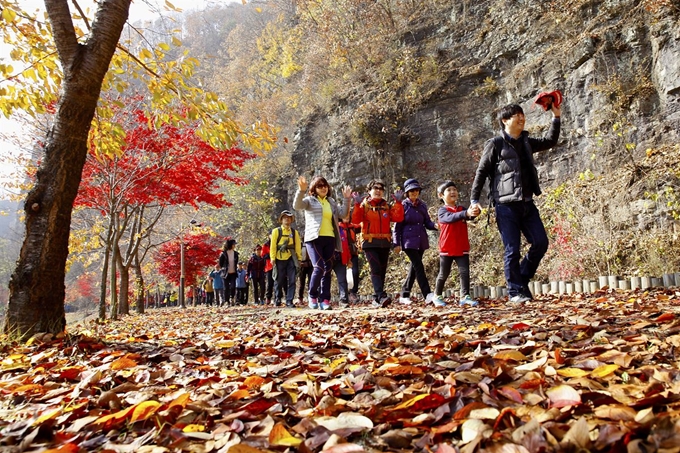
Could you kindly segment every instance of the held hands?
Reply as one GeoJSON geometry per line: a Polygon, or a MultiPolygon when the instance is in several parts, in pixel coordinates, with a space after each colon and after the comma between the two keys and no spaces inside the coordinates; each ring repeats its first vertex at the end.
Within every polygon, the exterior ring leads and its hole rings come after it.
{"type": "Polygon", "coordinates": [[[298,187],[301,192],[306,192],[306,191],[308,187],[308,183],[305,176],[304,175],[300,175],[298,178],[298,187]]]}
{"type": "Polygon", "coordinates": [[[400,254],[402,250],[401,246],[395,246],[394,249],[393,249],[396,254],[400,254]]]}
{"type": "Polygon", "coordinates": [[[479,203],[475,203],[469,207],[466,213],[467,217],[471,218],[475,218],[480,215],[481,211],[481,206],[479,203]]]}
{"type": "Polygon", "coordinates": [[[350,186],[346,185],[342,190],[342,192],[343,198],[347,199],[348,198],[353,197],[353,194],[350,186]]]}
{"type": "Polygon", "coordinates": [[[403,200],[404,196],[404,191],[400,189],[398,189],[394,191],[393,197],[396,202],[400,202],[403,200]]]}
{"type": "Polygon", "coordinates": [[[352,191],[351,196],[355,204],[361,204],[364,198],[362,195],[357,192],[353,192],[352,191]]]}

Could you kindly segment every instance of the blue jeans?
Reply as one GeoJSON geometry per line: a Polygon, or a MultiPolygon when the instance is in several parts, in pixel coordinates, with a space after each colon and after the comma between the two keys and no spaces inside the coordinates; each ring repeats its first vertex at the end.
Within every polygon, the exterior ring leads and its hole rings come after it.
{"type": "Polygon", "coordinates": [[[504,259],[505,276],[510,297],[527,292],[526,286],[536,272],[541,260],[547,251],[548,247],[548,238],[538,211],[534,203],[529,201],[496,204],[496,222],[505,248],[504,259]],[[531,246],[526,254],[520,262],[521,248],[521,235],[523,235],[531,246]]]}
{"type": "Polygon", "coordinates": [[[305,243],[308,255],[313,266],[313,269],[309,284],[309,289],[308,293],[311,298],[329,301],[331,297],[330,291],[331,283],[332,260],[335,250],[336,241],[335,237],[327,236],[320,236],[312,241],[305,243]]]}

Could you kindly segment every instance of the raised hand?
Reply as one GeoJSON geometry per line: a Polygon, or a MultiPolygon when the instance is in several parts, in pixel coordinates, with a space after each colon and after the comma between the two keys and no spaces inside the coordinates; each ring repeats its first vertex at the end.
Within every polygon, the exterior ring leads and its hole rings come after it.
{"type": "Polygon", "coordinates": [[[305,176],[304,175],[300,175],[298,178],[298,185],[299,189],[301,192],[305,192],[306,191],[308,187],[308,183],[305,176]]]}
{"type": "Polygon", "coordinates": [[[342,194],[345,199],[352,197],[352,192],[351,187],[347,185],[342,190],[342,194]]]}
{"type": "Polygon", "coordinates": [[[394,192],[393,196],[394,200],[398,202],[400,202],[402,201],[404,197],[404,193],[403,190],[399,189],[398,189],[394,192]]]}
{"type": "Polygon", "coordinates": [[[357,192],[352,192],[351,195],[355,204],[361,204],[364,198],[365,197],[357,192]]]}

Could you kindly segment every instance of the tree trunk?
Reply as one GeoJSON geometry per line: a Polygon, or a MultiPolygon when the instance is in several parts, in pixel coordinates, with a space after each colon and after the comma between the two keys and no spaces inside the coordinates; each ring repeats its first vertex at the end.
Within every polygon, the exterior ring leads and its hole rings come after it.
{"type": "Polygon", "coordinates": [[[140,314],[144,314],[145,308],[145,294],[144,281],[142,272],[141,268],[141,264],[138,256],[136,256],[134,262],[133,266],[135,275],[135,289],[136,307],[136,311],[140,314]]]}
{"type": "Polygon", "coordinates": [[[35,185],[28,194],[24,205],[26,233],[17,264],[10,281],[10,296],[4,329],[6,333],[18,338],[25,339],[38,332],[62,332],[65,328],[65,288],[64,281],[72,211],[87,153],[87,138],[100,94],[102,83],[128,15],[130,0],[101,0],[90,35],[84,45],[78,42],[67,0],[44,0],[64,75],[61,96],[53,126],[46,136],[43,161],[37,173],[35,185]]]}
{"type": "Polygon", "coordinates": [[[99,310],[99,319],[102,321],[106,319],[106,296],[107,292],[108,270],[111,246],[111,241],[113,233],[113,225],[110,220],[105,244],[105,255],[104,257],[100,289],[99,310]]]}
{"type": "Polygon", "coordinates": [[[118,260],[117,253],[118,255],[118,246],[117,239],[114,239],[114,242],[112,246],[111,260],[110,267],[111,265],[110,280],[110,319],[114,320],[118,320],[118,304],[117,281],[116,269],[118,260]]]}
{"type": "MultiPolygon", "coordinates": [[[[119,260],[118,265],[120,280],[120,285],[119,308],[118,313],[122,315],[129,315],[129,273],[129,268],[122,264],[122,260],[119,260]]],[[[120,259],[120,251],[118,255],[120,259]]]]}

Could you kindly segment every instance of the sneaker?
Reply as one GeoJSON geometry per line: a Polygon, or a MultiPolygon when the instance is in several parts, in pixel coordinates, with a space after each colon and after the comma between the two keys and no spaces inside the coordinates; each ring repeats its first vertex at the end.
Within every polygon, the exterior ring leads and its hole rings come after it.
{"type": "Polygon", "coordinates": [[[441,295],[436,295],[433,297],[433,301],[432,301],[436,308],[437,307],[444,307],[447,305],[444,299],[441,295]]]}
{"type": "Polygon", "coordinates": [[[382,308],[382,306],[380,302],[376,300],[373,300],[371,304],[373,308],[382,308]]]}
{"type": "Polygon", "coordinates": [[[384,295],[381,297],[379,302],[381,307],[384,308],[388,306],[392,302],[391,298],[387,295],[384,295]]]}
{"type": "Polygon", "coordinates": [[[331,308],[330,301],[326,300],[325,300],[318,304],[320,310],[331,310],[331,308]]]}
{"type": "Polygon", "coordinates": [[[317,299],[315,298],[310,297],[309,299],[308,306],[311,309],[317,309],[318,307],[317,299]]]}
{"type": "Polygon", "coordinates": [[[432,302],[435,296],[432,292],[428,294],[427,295],[425,299],[425,303],[428,304],[432,302]]]}
{"type": "Polygon", "coordinates": [[[531,291],[528,286],[529,285],[524,285],[522,288],[521,293],[522,295],[530,300],[533,300],[533,295],[531,291]]]}
{"type": "Polygon", "coordinates": [[[295,304],[291,301],[287,301],[286,303],[286,307],[291,308],[295,308],[295,304]]]}
{"type": "Polygon", "coordinates": [[[399,303],[405,305],[410,305],[412,302],[410,298],[408,297],[400,297],[399,299],[399,303]]]}
{"type": "Polygon", "coordinates": [[[472,298],[471,297],[470,295],[466,295],[459,301],[459,305],[462,306],[466,305],[473,306],[473,307],[478,305],[478,302],[472,298]]]}
{"type": "Polygon", "coordinates": [[[359,298],[357,294],[353,293],[350,293],[349,296],[349,302],[353,304],[355,304],[359,302],[359,298]]]}
{"type": "Polygon", "coordinates": [[[530,301],[531,299],[526,296],[522,294],[518,294],[512,297],[507,301],[514,304],[521,304],[530,301]]]}
{"type": "Polygon", "coordinates": [[[342,308],[349,308],[350,304],[346,301],[340,301],[339,306],[342,308]]]}

